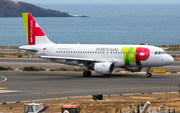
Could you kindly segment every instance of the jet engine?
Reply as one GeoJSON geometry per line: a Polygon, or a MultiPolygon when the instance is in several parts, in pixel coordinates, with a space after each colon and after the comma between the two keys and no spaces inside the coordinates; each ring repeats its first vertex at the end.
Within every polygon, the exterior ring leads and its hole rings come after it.
{"type": "Polygon", "coordinates": [[[113,73],[115,68],[114,64],[110,63],[95,63],[94,67],[94,71],[97,73],[104,74],[112,74],[113,73]]]}
{"type": "Polygon", "coordinates": [[[138,72],[142,71],[143,67],[124,67],[125,70],[133,72],[138,72]]]}

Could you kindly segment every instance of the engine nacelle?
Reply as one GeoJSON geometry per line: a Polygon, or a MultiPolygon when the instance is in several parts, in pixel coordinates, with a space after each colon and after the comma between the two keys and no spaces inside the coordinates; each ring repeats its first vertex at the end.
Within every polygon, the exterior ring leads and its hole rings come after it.
{"type": "Polygon", "coordinates": [[[143,67],[124,67],[125,70],[133,72],[138,72],[142,71],[143,67]]]}
{"type": "Polygon", "coordinates": [[[114,64],[110,63],[95,63],[94,67],[94,71],[97,73],[104,74],[112,74],[113,73],[115,68],[114,64]]]}

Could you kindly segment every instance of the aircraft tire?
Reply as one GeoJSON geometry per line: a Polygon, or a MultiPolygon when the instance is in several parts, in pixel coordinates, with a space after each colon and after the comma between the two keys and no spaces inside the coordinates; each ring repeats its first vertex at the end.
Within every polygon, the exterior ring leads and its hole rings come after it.
{"type": "Polygon", "coordinates": [[[151,73],[147,73],[146,76],[147,77],[149,78],[153,75],[151,73]]]}
{"type": "Polygon", "coordinates": [[[83,74],[84,77],[90,77],[91,76],[91,72],[89,71],[84,71],[83,74]]]}

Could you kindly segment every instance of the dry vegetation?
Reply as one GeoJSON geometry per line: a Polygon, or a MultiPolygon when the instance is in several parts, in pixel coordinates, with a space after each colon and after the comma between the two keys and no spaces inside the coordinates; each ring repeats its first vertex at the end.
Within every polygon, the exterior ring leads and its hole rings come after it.
{"type": "Polygon", "coordinates": [[[18,49],[20,47],[18,46],[0,46],[0,49],[18,49]]]}
{"type": "MultiPolygon", "coordinates": [[[[46,113],[56,113],[61,111],[61,106],[66,105],[72,104],[76,104],[80,105],[81,109],[81,113],[113,113],[120,112],[120,109],[124,109],[122,108],[133,106],[131,105],[137,106],[143,103],[143,105],[146,101],[150,101],[151,102],[151,106],[157,106],[163,105],[168,107],[172,107],[176,108],[176,112],[180,112],[180,99],[177,92],[173,92],[169,93],[170,92],[167,92],[163,93],[145,93],[129,95],[125,95],[119,94],[121,95],[117,95],[109,96],[111,95],[105,96],[104,95],[104,100],[100,101],[92,101],[92,97],[91,96],[87,97],[77,97],[75,98],[71,97],[63,99],[61,98],[52,100],[36,101],[24,102],[26,103],[33,103],[31,102],[40,103],[44,103],[47,108],[45,112],[46,113]]],[[[7,113],[23,113],[23,107],[24,103],[23,100],[22,102],[10,103],[8,103],[4,105],[0,105],[0,112],[7,113]]]]}
{"type": "Polygon", "coordinates": [[[172,55],[172,56],[174,59],[174,61],[180,61],[180,55],[172,55]]]}

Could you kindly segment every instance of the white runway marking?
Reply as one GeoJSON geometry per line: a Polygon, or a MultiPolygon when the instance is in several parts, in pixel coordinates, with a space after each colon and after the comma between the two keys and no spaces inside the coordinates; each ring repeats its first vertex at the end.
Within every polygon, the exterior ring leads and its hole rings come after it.
{"type": "Polygon", "coordinates": [[[0,90],[0,94],[3,93],[9,93],[16,92],[20,92],[22,91],[12,90],[0,90]]]}
{"type": "Polygon", "coordinates": [[[4,80],[0,81],[0,83],[7,81],[7,78],[3,76],[0,76],[0,78],[4,78],[4,80]]]}

